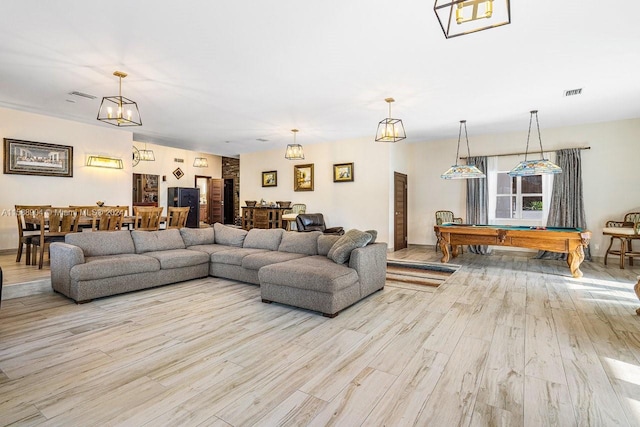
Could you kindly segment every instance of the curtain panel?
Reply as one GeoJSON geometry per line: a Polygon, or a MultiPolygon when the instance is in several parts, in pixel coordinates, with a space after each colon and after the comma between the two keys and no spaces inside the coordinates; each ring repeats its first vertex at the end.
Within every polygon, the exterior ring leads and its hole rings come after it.
{"type": "MultiPolygon", "coordinates": [[[[467,179],[466,222],[470,224],[488,224],[488,207],[489,203],[488,196],[489,195],[487,178],[482,178],[478,179],[467,179]]],[[[475,164],[483,173],[487,174],[487,156],[476,156],[467,158],[467,164],[475,164]]],[[[469,252],[479,254],[486,254],[490,253],[490,248],[486,245],[469,245],[469,252]]]]}

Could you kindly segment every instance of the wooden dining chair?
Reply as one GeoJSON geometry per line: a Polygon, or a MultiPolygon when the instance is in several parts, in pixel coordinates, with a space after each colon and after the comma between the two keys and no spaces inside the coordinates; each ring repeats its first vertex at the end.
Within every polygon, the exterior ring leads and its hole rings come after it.
{"type": "Polygon", "coordinates": [[[37,217],[37,213],[47,208],[51,207],[51,205],[15,205],[15,213],[18,224],[18,249],[16,258],[16,262],[20,262],[22,258],[23,248],[24,246],[26,249],[26,262],[28,265],[31,261],[31,252],[32,246],[31,241],[32,237],[39,234],[39,221],[37,217]]]}
{"type": "Polygon", "coordinates": [[[134,229],[142,231],[154,231],[159,230],[160,222],[162,214],[164,207],[136,206],[134,206],[134,213],[135,217],[134,222],[134,229]]]}
{"type": "Polygon", "coordinates": [[[78,231],[78,224],[80,217],[80,213],[79,209],[64,207],[49,207],[38,212],[37,217],[39,221],[40,234],[31,238],[31,243],[34,247],[33,256],[33,264],[35,264],[35,256],[39,251],[38,262],[38,268],[42,270],[45,252],[48,252],[50,244],[57,241],[64,241],[64,235],[78,231]]]}
{"type": "Polygon", "coordinates": [[[167,219],[166,226],[167,229],[174,228],[181,228],[186,227],[187,218],[191,207],[186,207],[168,207],[167,219]]]}
{"type": "Polygon", "coordinates": [[[122,230],[124,218],[128,211],[128,207],[100,207],[102,208],[97,208],[92,211],[92,220],[91,231],[113,231],[122,230]]]}

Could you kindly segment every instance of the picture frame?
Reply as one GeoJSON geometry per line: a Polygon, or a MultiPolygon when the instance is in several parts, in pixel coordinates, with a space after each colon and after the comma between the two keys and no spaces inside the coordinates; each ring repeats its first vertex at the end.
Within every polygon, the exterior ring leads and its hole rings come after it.
{"type": "Polygon", "coordinates": [[[314,164],[305,164],[303,165],[294,165],[294,191],[314,191],[314,164]]]}
{"type": "Polygon", "coordinates": [[[178,180],[184,176],[185,175],[181,168],[176,168],[173,172],[173,174],[178,180]]]}
{"type": "Polygon", "coordinates": [[[333,165],[333,182],[354,182],[354,162],[349,163],[342,163],[333,165]]]}
{"type": "Polygon", "coordinates": [[[276,187],[277,185],[277,171],[264,171],[266,172],[262,172],[262,187],[276,187]]]}
{"type": "Polygon", "coordinates": [[[73,177],[73,147],[71,146],[53,144],[4,138],[4,150],[3,173],[10,174],[64,177],[73,177]]]}

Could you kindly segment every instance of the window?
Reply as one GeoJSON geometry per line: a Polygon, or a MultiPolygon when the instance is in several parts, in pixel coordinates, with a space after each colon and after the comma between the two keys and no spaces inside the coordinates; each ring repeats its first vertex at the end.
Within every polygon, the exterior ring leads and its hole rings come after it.
{"type": "Polygon", "coordinates": [[[507,172],[497,172],[497,179],[496,202],[495,219],[516,219],[535,220],[539,221],[543,219],[543,193],[542,176],[538,175],[522,177],[510,177],[507,172]]]}

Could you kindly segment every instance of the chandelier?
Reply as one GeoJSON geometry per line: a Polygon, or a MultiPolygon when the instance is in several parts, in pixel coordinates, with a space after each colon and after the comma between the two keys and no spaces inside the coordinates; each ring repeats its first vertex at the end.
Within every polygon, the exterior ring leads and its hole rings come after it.
{"type": "Polygon", "coordinates": [[[137,103],[128,98],[122,96],[122,80],[128,74],[120,71],[115,71],[113,74],[119,78],[119,94],[116,96],[103,97],[98,114],[97,120],[121,127],[126,126],[142,126],[140,114],[138,108],[137,103]]]}
{"type": "Polygon", "coordinates": [[[434,6],[434,11],[446,38],[451,38],[484,30],[509,24],[511,22],[510,5],[510,0],[436,0],[434,6]]]}
{"type": "Polygon", "coordinates": [[[294,140],[294,144],[288,144],[286,149],[285,158],[289,160],[301,160],[305,159],[302,145],[296,143],[296,133],[300,130],[296,129],[292,129],[291,132],[293,132],[294,140]]]}

